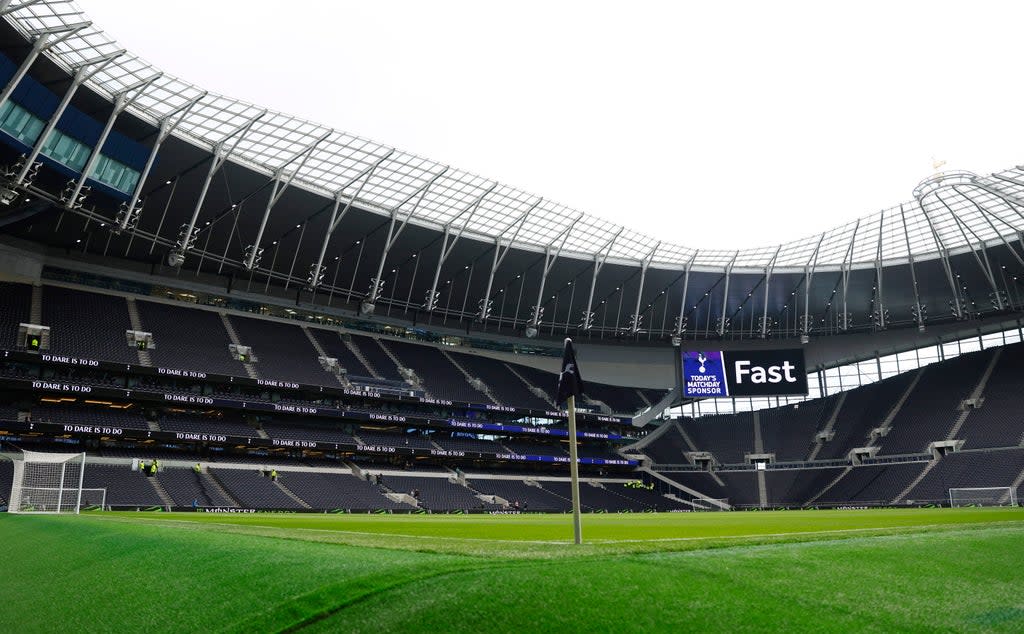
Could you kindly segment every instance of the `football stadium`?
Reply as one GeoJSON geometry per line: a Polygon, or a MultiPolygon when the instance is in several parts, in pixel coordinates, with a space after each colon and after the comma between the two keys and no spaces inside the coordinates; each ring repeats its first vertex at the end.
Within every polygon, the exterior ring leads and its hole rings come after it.
{"type": "Polygon", "coordinates": [[[0,2],[0,437],[0,581],[9,631],[583,631],[1024,631],[1024,311],[1024,165],[989,173],[938,171],[907,186],[907,198],[819,233],[756,248],[706,249],[680,236],[654,236],[450,165],[325,125],[232,98],[164,71],[124,47],[89,17],[87,1],[5,0],[0,2]]]}

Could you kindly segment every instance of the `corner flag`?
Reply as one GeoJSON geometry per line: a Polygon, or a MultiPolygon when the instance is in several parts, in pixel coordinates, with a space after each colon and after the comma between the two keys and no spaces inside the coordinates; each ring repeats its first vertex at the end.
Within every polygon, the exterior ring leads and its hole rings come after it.
{"type": "Polygon", "coordinates": [[[577,364],[571,339],[567,338],[565,341],[563,360],[558,380],[556,402],[560,404],[564,403],[570,396],[581,397],[584,389],[584,384],[577,364]]]}
{"type": "Polygon", "coordinates": [[[560,404],[567,401],[568,434],[569,438],[571,487],[573,511],[574,543],[578,545],[582,543],[581,519],[581,509],[579,487],[575,400],[582,395],[584,384],[576,360],[571,338],[566,337],[562,364],[558,382],[556,402],[560,404]]]}

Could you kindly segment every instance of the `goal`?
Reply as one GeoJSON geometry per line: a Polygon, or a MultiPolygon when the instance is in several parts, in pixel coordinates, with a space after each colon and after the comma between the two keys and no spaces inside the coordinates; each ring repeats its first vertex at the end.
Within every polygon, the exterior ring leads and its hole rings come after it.
{"type": "MultiPolygon", "coordinates": [[[[13,478],[8,511],[14,513],[78,513],[82,504],[85,453],[48,453],[23,450],[21,454],[14,457],[13,478]]],[[[105,489],[101,495],[95,490],[90,492],[90,498],[96,498],[99,504],[105,505],[105,489]]]]}
{"type": "Polygon", "coordinates": [[[692,498],[691,504],[694,511],[723,511],[728,509],[728,498],[715,499],[713,498],[692,498]]]}
{"type": "Polygon", "coordinates": [[[1012,487],[984,487],[980,488],[949,488],[950,507],[978,506],[1017,506],[1016,493],[1012,487]]]}

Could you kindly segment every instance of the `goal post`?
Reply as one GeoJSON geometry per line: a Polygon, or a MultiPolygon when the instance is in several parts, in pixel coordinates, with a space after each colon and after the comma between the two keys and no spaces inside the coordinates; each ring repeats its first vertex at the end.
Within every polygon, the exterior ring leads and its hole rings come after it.
{"type": "Polygon", "coordinates": [[[692,498],[690,503],[694,511],[723,511],[729,509],[728,498],[692,498]]]}
{"type": "MultiPolygon", "coordinates": [[[[51,453],[22,450],[21,454],[13,457],[13,476],[8,508],[11,513],[78,513],[81,508],[84,478],[85,453],[51,453]]],[[[101,499],[105,505],[105,489],[101,499]]]]}
{"type": "Polygon", "coordinates": [[[1017,496],[1013,487],[978,487],[974,488],[949,488],[950,505],[952,508],[970,506],[1017,506],[1017,496]]]}

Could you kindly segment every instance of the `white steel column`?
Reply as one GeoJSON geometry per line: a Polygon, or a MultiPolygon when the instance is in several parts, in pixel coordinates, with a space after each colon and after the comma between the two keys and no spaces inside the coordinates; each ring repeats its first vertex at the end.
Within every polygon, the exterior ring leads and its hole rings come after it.
{"type": "MultiPolygon", "coordinates": [[[[810,299],[810,288],[816,268],[820,247],[826,234],[823,232],[817,243],[813,253],[807,265],[805,265],[804,286],[804,290],[805,300],[803,322],[801,330],[802,335],[802,339],[807,339],[812,328],[810,321],[809,307],[810,299]]],[[[801,342],[806,343],[806,341],[801,342]]]]}
{"type": "MultiPolygon", "coordinates": [[[[460,211],[444,225],[443,230],[442,242],[431,288],[427,297],[434,298],[437,294],[437,285],[439,281],[440,273],[443,265],[453,251],[464,231],[486,197],[499,185],[495,182],[474,200],[460,211]],[[466,215],[450,244],[449,240],[453,223],[466,215]]],[[[426,312],[431,312],[436,306],[436,302],[426,302],[425,307],[426,312]]],[[[483,314],[485,305],[480,308],[483,314]]],[[[467,284],[467,293],[469,288],[467,284]]]]}
{"type": "Polygon", "coordinates": [[[583,216],[582,212],[572,221],[558,234],[557,234],[549,245],[545,247],[544,258],[544,263],[538,291],[537,302],[533,309],[530,321],[529,326],[535,329],[539,328],[543,311],[542,305],[543,301],[543,295],[548,274],[559,256],[569,235],[576,224],[583,216]],[[558,241],[558,246],[552,254],[552,249],[556,241],[558,241]]]}
{"type": "Polygon", "coordinates": [[[371,287],[364,304],[364,312],[371,312],[374,304],[379,295],[382,285],[382,276],[385,264],[390,251],[410,220],[416,213],[430,187],[448,171],[450,167],[446,166],[390,210],[390,222],[388,232],[375,277],[371,281],[371,287]],[[396,230],[397,219],[400,208],[418,195],[417,201],[410,212],[408,212],[396,230]]]}
{"type": "Polygon", "coordinates": [[[770,282],[774,271],[778,256],[781,251],[782,246],[780,244],[765,269],[764,297],[763,306],[763,312],[760,327],[760,332],[761,338],[766,338],[771,331],[768,321],[768,311],[770,282]]]}
{"type": "Polygon", "coordinates": [[[50,135],[56,126],[80,86],[97,72],[103,69],[113,60],[123,54],[126,50],[122,49],[98,58],[84,62],[76,68],[71,85],[65,93],[57,108],[38,137],[31,152],[26,158],[18,174],[13,182],[16,186],[23,183],[50,135]]]}
{"type": "Polygon", "coordinates": [[[677,336],[681,336],[685,331],[687,327],[686,302],[688,291],[689,279],[692,267],[700,251],[696,249],[685,267],[683,290],[682,297],[680,303],[680,310],[679,315],[676,319],[675,327],[673,332],[677,336]]]}
{"type": "MultiPolygon", "coordinates": [[[[37,58],[39,54],[55,45],[64,41],[73,35],[92,24],[90,21],[75,24],[44,29],[33,32],[37,37],[33,43],[32,47],[19,67],[12,76],[3,90],[0,94],[0,108],[4,105],[37,58]],[[60,33],[60,37],[52,37],[60,33]]],[[[8,8],[5,12],[0,12],[1,16],[25,5],[20,5],[12,9],[8,8]]]]}
{"type": "Polygon", "coordinates": [[[161,120],[158,133],[143,170],[140,175],[130,199],[119,214],[116,232],[124,231],[137,220],[137,216],[141,211],[140,198],[142,190],[153,166],[157,155],[163,143],[197,103],[208,94],[204,91],[167,115],[161,120]]]}
{"type": "Polygon", "coordinates": [[[724,335],[728,319],[726,316],[728,303],[728,295],[730,283],[731,273],[739,253],[738,250],[725,268],[725,282],[722,305],[717,332],[720,337],[724,335]]]}
{"type": "MultiPolygon", "coordinates": [[[[528,217],[542,202],[544,198],[539,198],[532,205],[499,234],[495,238],[495,248],[493,260],[482,305],[486,306],[489,300],[496,272],[511,249],[528,217]],[[503,247],[502,240],[506,233],[513,228],[515,230],[507,245],[503,247]]],[[[427,297],[427,303],[437,300],[434,297],[427,297]]],[[[518,316],[517,314],[513,319],[513,325],[518,316]]]]}
{"type": "Polygon", "coordinates": [[[599,252],[594,255],[594,267],[587,304],[583,313],[583,317],[580,325],[582,330],[589,331],[593,325],[593,320],[592,303],[595,291],[597,278],[605,263],[616,241],[625,229],[621,226],[618,231],[609,239],[599,252]]]}
{"type": "Polygon", "coordinates": [[[116,95],[111,113],[81,172],[71,195],[65,203],[68,208],[79,206],[78,197],[101,154],[102,148],[108,137],[118,116],[156,80],[163,74],[158,73],[148,78],[141,80],[127,87],[116,95]],[[130,98],[129,95],[132,91],[136,91],[130,98]]]}
{"type": "Polygon", "coordinates": [[[263,110],[243,124],[235,129],[214,145],[209,169],[198,196],[189,222],[182,226],[177,245],[172,250],[168,257],[168,265],[173,266],[180,266],[184,261],[184,255],[191,247],[195,239],[196,231],[196,223],[210,185],[215,174],[233,152],[239,142],[257,121],[265,115],[267,111],[263,110]],[[234,139],[231,147],[225,150],[225,142],[234,139]]]}
{"type": "MultiPolygon", "coordinates": [[[[251,271],[255,268],[261,250],[260,246],[267,222],[274,207],[288,189],[294,179],[302,169],[311,154],[317,146],[332,134],[334,130],[328,130],[278,167],[273,176],[273,187],[258,230],[254,243],[247,248],[243,265],[246,269],[251,271]],[[283,180],[286,168],[297,160],[301,161],[298,166],[283,180]]],[[[254,121],[246,127],[247,131],[254,121]]],[[[231,150],[237,145],[237,139],[231,150]]]]}
{"type": "Polygon", "coordinates": [[[384,155],[347,182],[335,192],[334,201],[330,220],[327,227],[317,261],[310,268],[310,288],[316,288],[321,282],[324,268],[323,261],[332,235],[348,212],[353,204],[359,197],[375,171],[381,164],[393,154],[395,150],[391,149],[384,155]],[[354,196],[349,197],[343,209],[339,211],[344,191],[356,182],[362,180],[354,196]]]}
{"type": "Polygon", "coordinates": [[[635,307],[630,326],[630,333],[635,335],[640,331],[641,321],[640,307],[642,300],[642,296],[645,284],[647,271],[661,244],[660,240],[641,262],[641,272],[635,307]]]}

